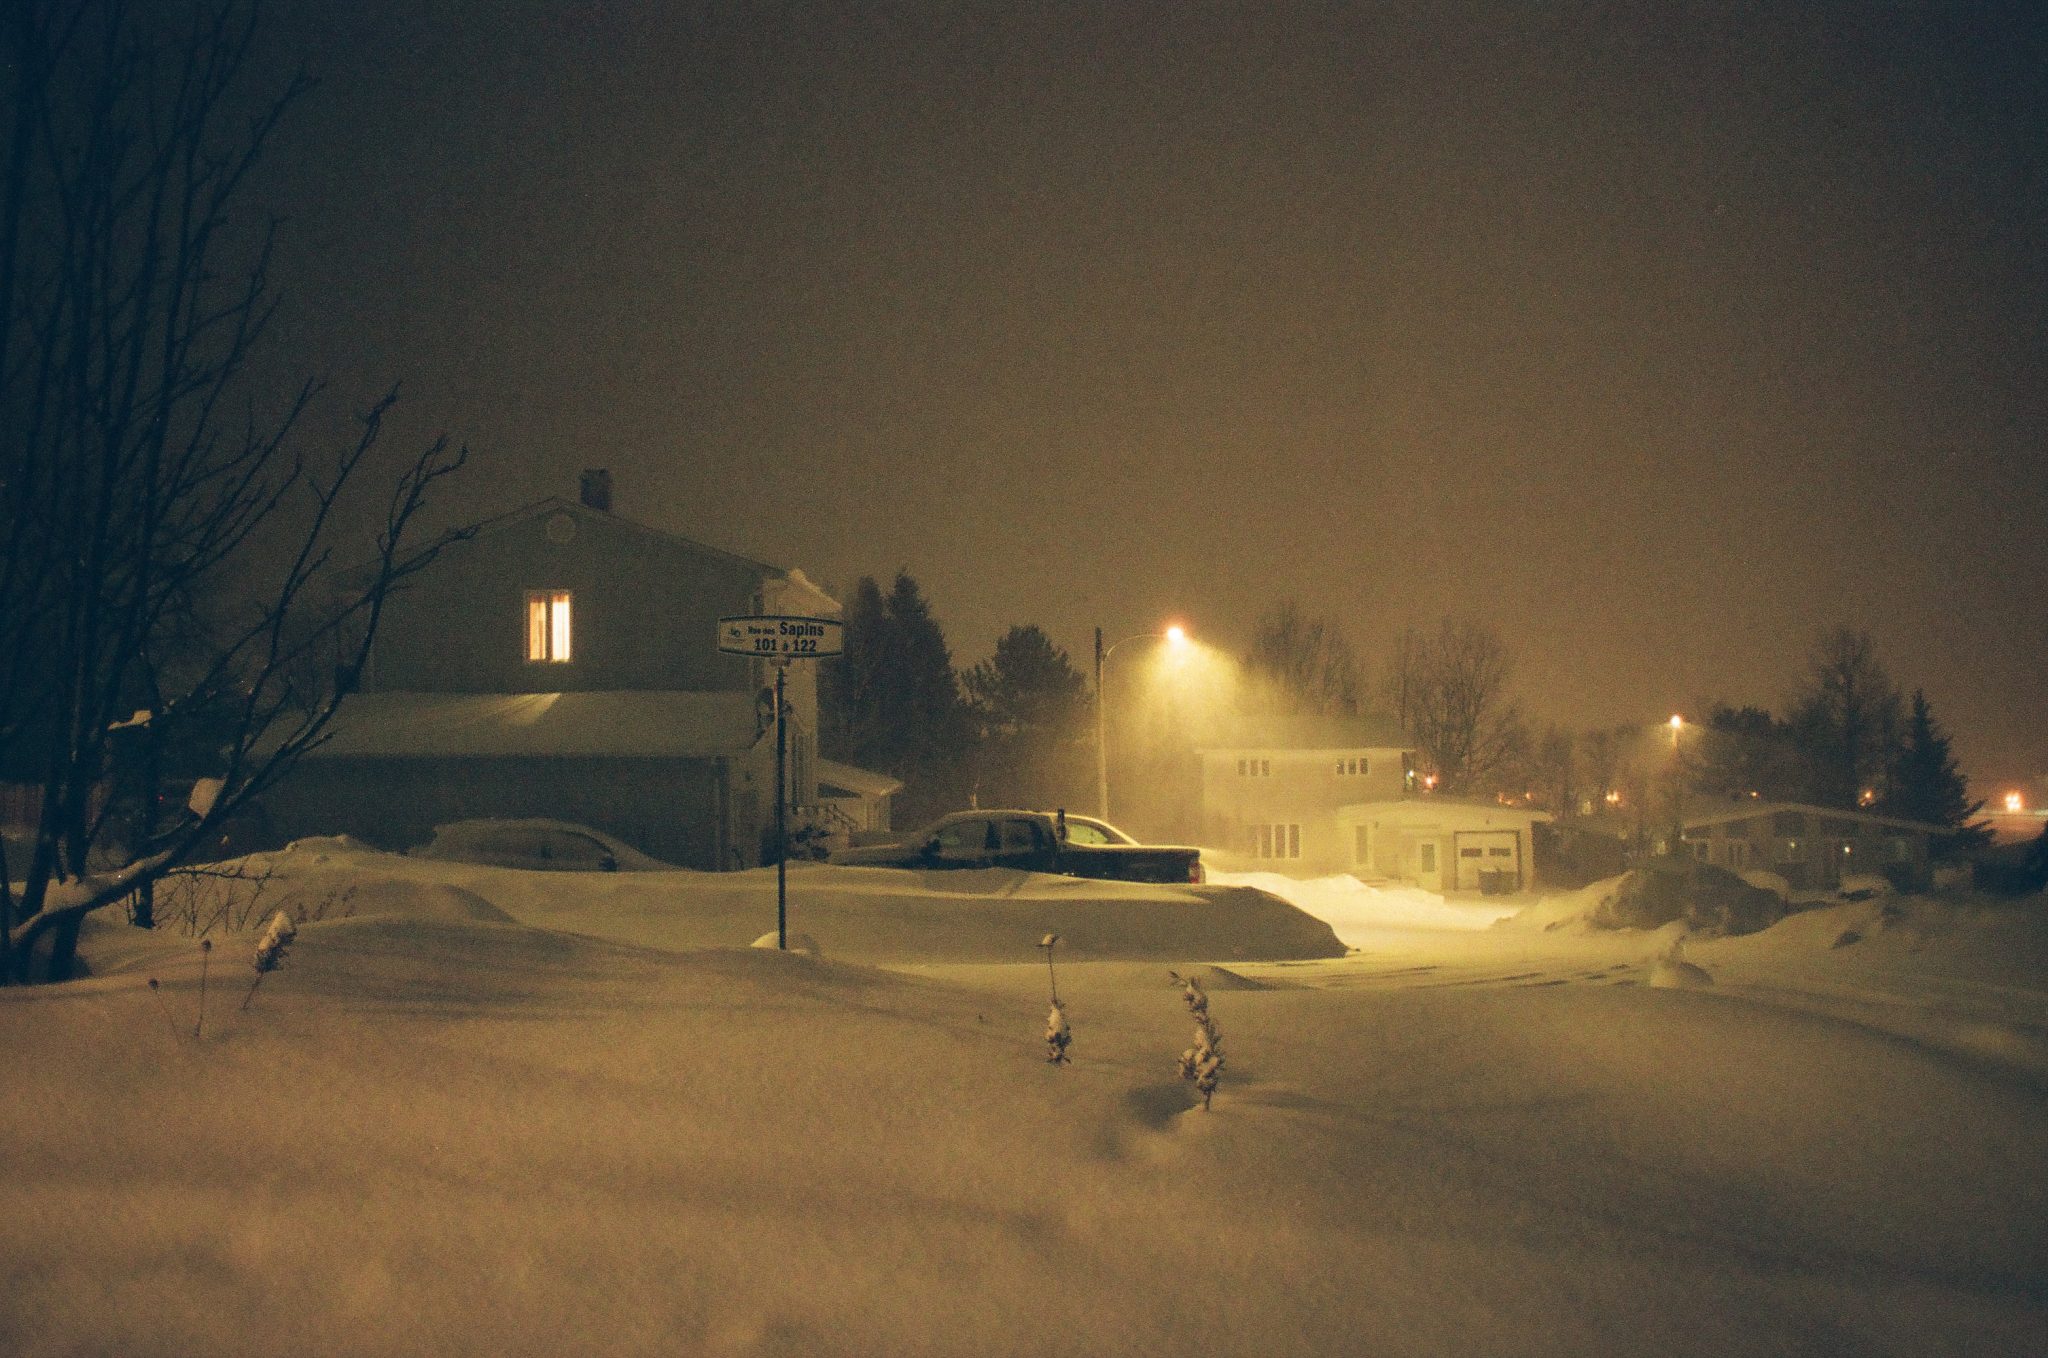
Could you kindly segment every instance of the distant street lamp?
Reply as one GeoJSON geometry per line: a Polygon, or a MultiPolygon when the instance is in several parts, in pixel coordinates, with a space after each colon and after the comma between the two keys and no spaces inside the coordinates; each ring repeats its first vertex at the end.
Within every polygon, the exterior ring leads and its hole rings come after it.
{"type": "Polygon", "coordinates": [[[1172,624],[1162,631],[1133,634],[1105,646],[1102,628],[1095,628],[1094,671],[1096,718],[1097,809],[1100,819],[1107,820],[1110,815],[1106,752],[1106,711],[1103,685],[1105,664],[1110,654],[1128,642],[1142,640],[1159,640],[1176,649],[1190,645],[1185,629],[1180,624],[1172,624]]]}
{"type": "Polygon", "coordinates": [[[1681,758],[1680,737],[1685,724],[1681,715],[1673,713],[1668,723],[1671,734],[1673,757],[1672,779],[1673,793],[1673,825],[1670,849],[1672,854],[1676,855],[1684,851],[1684,810],[1685,772],[1681,758]]]}

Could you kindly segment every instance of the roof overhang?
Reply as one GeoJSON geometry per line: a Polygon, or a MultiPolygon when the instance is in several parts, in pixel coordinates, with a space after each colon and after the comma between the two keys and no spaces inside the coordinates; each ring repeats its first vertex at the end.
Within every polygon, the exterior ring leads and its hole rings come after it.
{"type": "Polygon", "coordinates": [[[752,748],[759,737],[754,694],[748,692],[632,691],[521,694],[384,692],[353,694],[342,703],[326,741],[308,754],[307,758],[506,758],[529,757],[636,758],[698,758],[737,754],[752,748]]]}

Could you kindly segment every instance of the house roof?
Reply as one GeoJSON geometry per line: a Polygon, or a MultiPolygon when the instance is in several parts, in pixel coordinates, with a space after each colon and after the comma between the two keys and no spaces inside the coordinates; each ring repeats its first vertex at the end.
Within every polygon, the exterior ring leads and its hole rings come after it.
{"type": "Polygon", "coordinates": [[[905,787],[902,781],[889,775],[821,758],[815,764],[818,784],[843,788],[858,795],[876,797],[891,795],[905,787]]]}
{"type": "Polygon", "coordinates": [[[1353,749],[1382,749],[1401,750],[1413,747],[1393,720],[1379,716],[1339,716],[1314,714],[1254,716],[1243,718],[1234,729],[1213,743],[1201,748],[1218,752],[1244,750],[1300,750],[1331,751],[1353,749]]]}
{"type": "Polygon", "coordinates": [[[1705,803],[1696,811],[1687,806],[1682,823],[1687,827],[1721,824],[1781,812],[1796,812],[1878,826],[1939,834],[1948,833],[1949,827],[1879,814],[1807,804],[1753,800],[1711,801],[1705,803]]]}
{"type": "MultiPolygon", "coordinates": [[[[1877,814],[1809,804],[1751,799],[1702,799],[1696,806],[1689,797],[1680,817],[1683,828],[1690,829],[1749,820],[1786,811],[1869,825],[1933,834],[1950,834],[1950,827],[1877,814]]],[[[1563,824],[1578,829],[1625,838],[1634,834],[1640,818],[1626,813],[1605,812],[1568,818],[1563,824]]],[[[1671,818],[1667,810],[1648,815],[1648,824],[1669,826],[1671,818]]]]}
{"type": "Polygon", "coordinates": [[[735,754],[751,748],[759,736],[754,695],[748,692],[697,692],[639,690],[532,694],[383,692],[351,694],[338,710],[327,741],[309,753],[308,758],[569,757],[630,758],[689,758],[735,754]]]}
{"type": "Polygon", "coordinates": [[[772,576],[787,577],[793,573],[788,568],[775,566],[662,529],[658,529],[611,512],[594,509],[578,500],[557,496],[550,496],[482,521],[476,527],[476,536],[483,536],[505,530],[539,517],[565,513],[581,519],[614,525],[666,542],[681,545],[716,556],[772,576]]]}

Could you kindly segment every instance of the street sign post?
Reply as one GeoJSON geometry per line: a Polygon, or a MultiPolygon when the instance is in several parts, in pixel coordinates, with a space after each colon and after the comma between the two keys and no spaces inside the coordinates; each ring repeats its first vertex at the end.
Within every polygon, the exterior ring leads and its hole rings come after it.
{"type": "Polygon", "coordinates": [[[718,619],[718,649],[724,653],[771,661],[775,664],[774,716],[776,733],[776,766],[775,777],[778,949],[787,951],[787,768],[785,678],[789,663],[837,656],[842,653],[843,628],[840,620],[788,615],[746,615],[718,619]]]}
{"type": "Polygon", "coordinates": [[[839,620],[787,615],[724,616],[719,620],[718,648],[721,652],[775,660],[835,657],[842,653],[843,626],[839,620]]]}

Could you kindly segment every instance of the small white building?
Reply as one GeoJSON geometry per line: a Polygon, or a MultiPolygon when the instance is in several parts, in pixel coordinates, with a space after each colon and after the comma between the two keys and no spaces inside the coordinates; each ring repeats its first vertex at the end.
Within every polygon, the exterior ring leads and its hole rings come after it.
{"type": "Polygon", "coordinates": [[[1430,794],[1400,799],[1357,803],[1340,807],[1335,815],[1340,835],[1349,841],[1353,866],[1345,869],[1364,879],[1380,878],[1405,881],[1438,892],[1512,893],[1528,888],[1534,880],[1533,825],[1551,819],[1548,812],[1430,794]]]}
{"type": "Polygon", "coordinates": [[[893,776],[822,758],[817,761],[818,806],[825,812],[832,826],[851,833],[884,832],[892,829],[892,798],[905,784],[893,776]]]}

